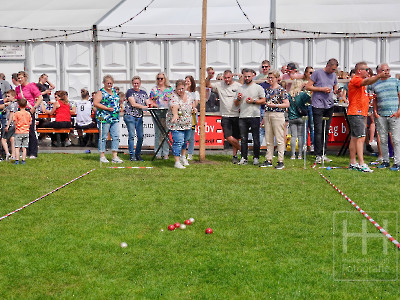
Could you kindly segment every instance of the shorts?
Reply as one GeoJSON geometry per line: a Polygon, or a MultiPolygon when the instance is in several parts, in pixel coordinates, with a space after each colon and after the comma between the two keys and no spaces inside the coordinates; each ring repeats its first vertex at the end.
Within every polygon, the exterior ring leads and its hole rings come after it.
{"type": "Polygon", "coordinates": [[[15,134],[15,147],[18,148],[28,148],[29,140],[29,133],[22,133],[20,134],[15,134]]]}
{"type": "Polygon", "coordinates": [[[366,117],[361,115],[348,115],[348,120],[350,128],[351,133],[351,137],[361,138],[366,136],[365,131],[366,127],[366,117]]]}
{"type": "Polygon", "coordinates": [[[240,139],[239,119],[239,117],[222,117],[221,120],[221,124],[223,131],[224,137],[225,139],[231,136],[232,136],[237,139],[240,139]]]}
{"type": "Polygon", "coordinates": [[[4,132],[2,134],[2,138],[8,140],[12,137],[14,136],[15,132],[15,126],[10,126],[7,132],[6,133],[4,128],[4,132]]]}

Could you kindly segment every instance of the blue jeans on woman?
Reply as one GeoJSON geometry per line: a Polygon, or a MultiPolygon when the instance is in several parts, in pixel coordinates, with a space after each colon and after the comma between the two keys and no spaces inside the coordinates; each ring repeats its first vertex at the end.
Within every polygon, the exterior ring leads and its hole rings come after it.
{"type": "Polygon", "coordinates": [[[100,135],[99,136],[99,152],[100,152],[104,153],[105,151],[106,142],[108,137],[108,133],[110,133],[111,139],[111,150],[115,152],[117,152],[119,147],[119,122],[109,123],[103,123],[99,122],[98,126],[100,135]]]}
{"type": "Polygon", "coordinates": [[[186,130],[171,130],[172,138],[173,141],[172,150],[174,156],[180,156],[181,154],[182,149],[186,149],[187,143],[190,137],[192,129],[188,129],[186,130]]]}
{"type": "Polygon", "coordinates": [[[143,117],[136,117],[129,115],[124,115],[124,120],[128,130],[128,146],[130,158],[136,157],[140,156],[143,142],[143,117]],[[134,149],[134,145],[135,131],[137,138],[136,149],[134,149]]]}

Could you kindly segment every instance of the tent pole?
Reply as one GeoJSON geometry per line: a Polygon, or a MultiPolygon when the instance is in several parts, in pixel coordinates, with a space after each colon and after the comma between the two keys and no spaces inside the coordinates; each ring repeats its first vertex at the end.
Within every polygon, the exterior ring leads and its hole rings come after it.
{"type": "Polygon", "coordinates": [[[100,79],[99,64],[98,45],[98,40],[97,25],[93,25],[92,31],[93,33],[93,45],[94,49],[93,53],[94,57],[94,68],[93,72],[94,84],[94,90],[98,90],[100,86],[100,79]]]}
{"type": "Polygon", "coordinates": [[[199,158],[200,162],[205,162],[205,106],[206,100],[205,81],[206,59],[206,39],[207,17],[207,0],[203,0],[202,11],[202,27],[201,50],[200,73],[200,115],[199,130],[200,134],[199,153],[199,158]]]}
{"type": "Polygon", "coordinates": [[[276,0],[271,0],[270,5],[270,64],[273,69],[277,69],[278,68],[276,58],[276,30],[275,26],[276,22],[276,0]]]}

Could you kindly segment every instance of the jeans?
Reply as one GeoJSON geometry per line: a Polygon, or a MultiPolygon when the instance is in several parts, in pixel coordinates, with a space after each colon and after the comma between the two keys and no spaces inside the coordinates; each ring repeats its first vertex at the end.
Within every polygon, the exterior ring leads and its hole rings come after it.
{"type": "Polygon", "coordinates": [[[129,115],[124,115],[124,121],[127,127],[128,131],[128,146],[129,154],[131,158],[134,156],[138,156],[141,154],[141,150],[143,142],[143,117],[136,117],[129,115]],[[134,149],[134,145],[135,131],[137,138],[136,149],[134,149]]]}
{"type": "MultiPolygon", "coordinates": [[[[307,125],[310,133],[310,141],[311,145],[314,145],[314,129],[313,116],[312,107],[310,104],[307,109],[308,113],[308,121],[307,125]]],[[[307,139],[306,137],[306,141],[307,143],[307,139]]],[[[308,135],[308,130],[307,133],[308,135]]]]}
{"type": "Polygon", "coordinates": [[[375,121],[379,135],[381,143],[381,149],[384,162],[389,162],[388,136],[388,132],[392,132],[392,138],[394,149],[393,148],[394,154],[394,164],[400,164],[400,118],[392,117],[387,117],[381,116],[375,119],[375,121]]]}
{"type": "Polygon", "coordinates": [[[289,124],[291,135],[291,144],[290,142],[291,148],[291,156],[295,156],[296,145],[296,141],[298,138],[298,152],[300,156],[301,154],[303,149],[304,137],[304,133],[305,123],[302,118],[296,118],[298,119],[289,120],[289,124]]]}
{"type": "Polygon", "coordinates": [[[181,154],[182,149],[186,149],[187,143],[190,137],[191,132],[192,130],[190,129],[186,129],[188,130],[172,130],[170,131],[172,136],[173,141],[172,150],[174,156],[180,156],[181,154]]]}
{"type": "Polygon", "coordinates": [[[266,157],[267,161],[273,162],[272,161],[274,150],[274,137],[277,144],[278,158],[278,162],[284,162],[284,154],[286,146],[285,143],[285,116],[283,112],[266,112],[264,116],[264,120],[266,136],[266,140],[267,152],[266,157]]]}
{"type": "Polygon", "coordinates": [[[326,149],[329,136],[329,130],[332,118],[334,107],[328,108],[330,109],[318,108],[312,107],[313,114],[314,128],[314,152],[316,156],[322,156],[323,152],[323,140],[324,138],[323,131],[325,135],[325,144],[324,146],[326,151],[326,149]],[[326,127],[324,128],[324,124],[323,117],[327,117],[329,118],[326,122],[326,127]]]}
{"type": "Polygon", "coordinates": [[[252,117],[250,118],[239,118],[239,124],[241,139],[241,157],[247,159],[248,157],[248,135],[250,131],[252,133],[253,143],[253,148],[254,158],[259,158],[260,152],[260,117],[252,117]]]}
{"type": "Polygon", "coordinates": [[[188,150],[188,154],[189,154],[193,155],[195,143],[195,130],[191,130],[190,138],[189,139],[188,150]]]}
{"type": "Polygon", "coordinates": [[[98,127],[99,125],[99,148],[98,146],[99,152],[105,153],[105,148],[108,135],[108,133],[110,133],[111,139],[111,150],[115,152],[117,152],[119,147],[119,122],[109,123],[103,123],[99,122],[98,127]]]}

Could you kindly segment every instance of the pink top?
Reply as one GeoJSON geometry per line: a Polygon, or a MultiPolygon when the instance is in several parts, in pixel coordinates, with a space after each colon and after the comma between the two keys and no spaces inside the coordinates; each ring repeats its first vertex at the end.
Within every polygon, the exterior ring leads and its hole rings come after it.
{"type": "Polygon", "coordinates": [[[27,85],[22,87],[22,95],[21,93],[21,85],[17,87],[16,86],[15,92],[16,90],[16,99],[19,99],[24,98],[28,101],[31,106],[34,106],[35,102],[35,98],[39,97],[41,94],[41,93],[35,83],[31,82],[33,83],[28,83],[27,85]]]}

